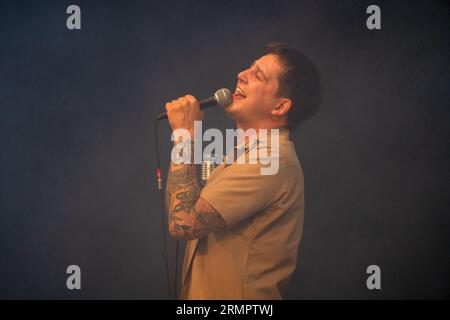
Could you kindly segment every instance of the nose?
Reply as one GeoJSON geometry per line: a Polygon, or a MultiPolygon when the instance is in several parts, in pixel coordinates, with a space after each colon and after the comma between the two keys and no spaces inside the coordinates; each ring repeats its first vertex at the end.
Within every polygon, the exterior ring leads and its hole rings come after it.
{"type": "Polygon", "coordinates": [[[241,82],[245,84],[247,84],[248,80],[247,75],[248,68],[247,70],[241,71],[238,75],[237,80],[238,78],[238,83],[241,82]]]}

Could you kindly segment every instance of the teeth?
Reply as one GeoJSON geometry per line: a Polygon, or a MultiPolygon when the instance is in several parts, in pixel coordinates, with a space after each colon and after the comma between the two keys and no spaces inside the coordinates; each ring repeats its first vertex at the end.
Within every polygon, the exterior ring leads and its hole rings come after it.
{"type": "Polygon", "coordinates": [[[246,97],[245,93],[238,87],[236,89],[236,94],[238,94],[244,97],[246,97]]]}

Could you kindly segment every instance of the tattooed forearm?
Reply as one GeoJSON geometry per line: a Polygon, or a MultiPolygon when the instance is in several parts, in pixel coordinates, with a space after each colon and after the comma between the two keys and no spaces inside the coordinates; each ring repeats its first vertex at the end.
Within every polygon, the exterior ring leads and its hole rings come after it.
{"type": "Polygon", "coordinates": [[[166,205],[169,215],[169,228],[172,232],[174,228],[173,224],[177,223],[181,219],[176,215],[189,214],[199,197],[200,191],[200,185],[197,176],[196,169],[194,164],[187,164],[175,165],[171,162],[167,181],[166,196],[166,205]]]}
{"type": "Polygon", "coordinates": [[[175,165],[171,162],[167,181],[166,196],[166,207],[168,212],[169,230],[171,235],[176,238],[181,238],[190,239],[202,237],[208,233],[225,229],[226,225],[222,217],[205,201],[199,198],[200,194],[200,184],[198,180],[195,164],[185,164],[175,165]]]}

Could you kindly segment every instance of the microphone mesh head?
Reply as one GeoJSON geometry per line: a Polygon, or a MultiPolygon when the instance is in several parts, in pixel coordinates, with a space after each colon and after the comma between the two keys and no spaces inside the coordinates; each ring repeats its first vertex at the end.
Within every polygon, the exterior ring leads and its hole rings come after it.
{"type": "Polygon", "coordinates": [[[202,184],[205,185],[210,176],[212,172],[218,165],[218,161],[214,154],[209,154],[211,155],[207,155],[203,158],[201,172],[202,184]]]}
{"type": "Polygon", "coordinates": [[[220,107],[225,107],[232,103],[232,95],[229,89],[223,88],[216,91],[215,96],[217,103],[220,107]]]}

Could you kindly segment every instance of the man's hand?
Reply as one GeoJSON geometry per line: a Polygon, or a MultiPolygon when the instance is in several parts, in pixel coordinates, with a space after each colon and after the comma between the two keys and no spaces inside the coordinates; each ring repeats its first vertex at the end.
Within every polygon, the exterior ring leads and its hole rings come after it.
{"type": "Polygon", "coordinates": [[[189,131],[193,140],[194,134],[194,121],[198,121],[203,119],[203,113],[200,109],[199,103],[196,98],[191,95],[186,95],[170,102],[166,103],[165,107],[167,112],[169,123],[173,131],[174,130],[182,128],[189,131]]]}

